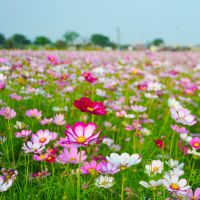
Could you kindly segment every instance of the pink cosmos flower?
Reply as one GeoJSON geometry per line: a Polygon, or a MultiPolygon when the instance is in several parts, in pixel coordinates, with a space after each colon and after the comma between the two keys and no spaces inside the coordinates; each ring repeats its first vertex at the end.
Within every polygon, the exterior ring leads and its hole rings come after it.
{"type": "Polygon", "coordinates": [[[188,190],[188,194],[187,195],[189,199],[187,200],[199,200],[200,198],[200,188],[196,188],[195,192],[193,193],[192,189],[190,189],[188,190]]]}
{"type": "Polygon", "coordinates": [[[68,148],[74,145],[72,144],[70,144],[68,138],[67,137],[65,138],[60,138],[59,142],[58,140],[58,145],[65,148],[68,148]]]}
{"type": "Polygon", "coordinates": [[[130,107],[132,108],[131,109],[136,112],[142,112],[146,111],[147,108],[143,106],[135,105],[130,107]]]}
{"type": "Polygon", "coordinates": [[[33,178],[41,178],[49,176],[51,173],[47,170],[49,169],[44,169],[46,170],[42,170],[41,172],[34,172],[31,176],[30,178],[32,179],[33,178]]]}
{"type": "Polygon", "coordinates": [[[18,101],[22,100],[22,97],[18,95],[15,93],[14,94],[10,94],[10,98],[15,100],[18,101]]]}
{"type": "Polygon", "coordinates": [[[39,109],[30,109],[32,110],[27,110],[26,112],[26,116],[29,117],[34,117],[38,119],[42,116],[42,112],[40,111],[37,110],[39,109]]]}
{"type": "Polygon", "coordinates": [[[32,141],[35,143],[39,143],[39,144],[44,146],[45,145],[49,143],[51,139],[52,136],[50,131],[48,130],[40,130],[38,131],[37,132],[37,133],[32,135],[32,141]]]}
{"type": "Polygon", "coordinates": [[[89,124],[85,124],[82,122],[76,122],[72,128],[68,125],[66,127],[65,135],[67,136],[68,142],[68,143],[75,144],[79,146],[84,146],[95,142],[97,139],[100,133],[100,131],[99,130],[96,134],[95,132],[97,128],[97,125],[92,122],[87,123],[89,124]]]}
{"type": "Polygon", "coordinates": [[[58,58],[56,56],[52,55],[48,55],[47,58],[50,62],[50,63],[54,65],[58,64],[58,58]]]}
{"type": "Polygon", "coordinates": [[[184,127],[180,127],[176,125],[173,125],[171,126],[172,130],[173,130],[178,133],[188,133],[188,130],[184,127]]]}
{"type": "Polygon", "coordinates": [[[170,109],[171,115],[171,116],[176,122],[181,123],[185,125],[191,126],[195,124],[196,122],[195,118],[191,113],[190,115],[190,111],[186,109],[181,109],[177,110],[173,108],[170,109]]]}
{"type": "Polygon", "coordinates": [[[40,121],[41,126],[42,125],[51,124],[53,122],[53,118],[49,118],[48,120],[48,118],[44,118],[44,119],[40,121]]]}
{"type": "Polygon", "coordinates": [[[4,81],[0,81],[0,91],[5,89],[5,82],[4,81]]]}
{"type": "Polygon", "coordinates": [[[116,116],[119,117],[123,117],[128,114],[125,112],[127,111],[124,110],[116,112],[116,116]]]}
{"type": "Polygon", "coordinates": [[[16,116],[16,112],[12,109],[9,107],[4,107],[0,109],[0,116],[2,116],[6,119],[11,119],[15,117],[16,116]]]}
{"type": "Polygon", "coordinates": [[[100,170],[101,170],[102,165],[101,161],[100,163],[98,163],[94,160],[93,159],[90,163],[88,162],[83,163],[83,166],[80,168],[82,173],[84,174],[88,174],[95,175],[101,172],[100,170]]]}
{"type": "Polygon", "coordinates": [[[118,166],[111,164],[113,163],[106,162],[102,162],[101,170],[100,170],[102,174],[114,174],[120,171],[120,168],[119,170],[118,166]]]}
{"type": "Polygon", "coordinates": [[[200,149],[200,138],[196,137],[192,139],[189,144],[190,144],[191,147],[196,149],[200,149]]]}
{"type": "Polygon", "coordinates": [[[61,126],[65,124],[66,123],[64,119],[64,115],[62,114],[58,114],[54,117],[53,122],[53,123],[59,126],[61,126]]]}
{"type": "Polygon", "coordinates": [[[74,102],[74,106],[80,110],[82,112],[86,112],[91,114],[102,115],[106,115],[106,110],[104,104],[101,102],[94,102],[89,99],[90,98],[83,97],[79,100],[75,100],[74,102]]]}
{"type": "Polygon", "coordinates": [[[33,132],[30,130],[21,130],[20,132],[16,132],[15,134],[16,138],[27,137],[33,132]]]}
{"type": "Polygon", "coordinates": [[[42,153],[40,154],[35,154],[33,155],[33,159],[37,161],[43,161],[47,159],[48,155],[47,153],[43,154],[42,153]]]}
{"type": "Polygon", "coordinates": [[[87,157],[85,153],[85,151],[81,150],[83,151],[78,152],[78,149],[75,147],[73,146],[68,149],[66,147],[63,152],[57,157],[57,162],[64,164],[69,163],[77,164],[78,163],[85,161],[87,157]]]}

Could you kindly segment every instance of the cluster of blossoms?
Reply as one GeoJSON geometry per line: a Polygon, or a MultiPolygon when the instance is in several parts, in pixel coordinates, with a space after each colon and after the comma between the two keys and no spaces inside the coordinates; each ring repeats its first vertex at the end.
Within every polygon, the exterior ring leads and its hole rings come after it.
{"type": "Polygon", "coordinates": [[[180,177],[185,174],[184,173],[183,166],[184,168],[184,163],[179,163],[178,160],[169,159],[169,160],[164,163],[160,160],[153,160],[150,165],[145,165],[146,173],[151,179],[153,178],[155,179],[148,181],[150,182],[143,181],[143,180],[139,182],[139,184],[146,188],[148,188],[154,191],[155,190],[159,191],[159,188],[162,186],[166,188],[169,192],[172,198],[183,199],[199,199],[200,197],[200,188],[197,188],[194,194],[193,193],[190,186],[187,184],[187,180],[180,177]],[[166,171],[163,173],[164,168],[166,171]],[[164,164],[166,164],[165,169],[164,164]],[[167,172],[166,169],[167,169],[169,170],[167,172]]]}
{"type": "Polygon", "coordinates": [[[181,106],[180,102],[173,98],[171,98],[168,100],[169,108],[170,106],[171,117],[178,123],[185,125],[191,126],[195,124],[196,123],[195,116],[192,115],[188,109],[182,107],[182,104],[181,106]]]}
{"type": "MultiPolygon", "coordinates": [[[[177,125],[172,125],[171,128],[176,132],[179,134],[180,138],[182,141],[186,143],[186,145],[182,146],[182,145],[180,146],[184,153],[187,154],[193,154],[199,156],[200,156],[200,153],[196,151],[200,149],[200,138],[195,134],[190,134],[188,130],[184,127],[180,127],[177,125]]],[[[183,108],[179,101],[178,101],[173,98],[171,98],[170,100],[169,98],[168,105],[169,103],[172,118],[177,122],[182,124],[191,126],[195,124],[196,122],[195,117],[192,115],[191,115],[189,110],[183,108]]],[[[180,145],[181,143],[181,141],[180,140],[180,145]]]]}
{"type": "MultiPolygon", "coordinates": [[[[57,52],[53,55],[45,54],[45,61],[41,60],[41,53],[35,52],[27,52],[26,56],[22,58],[22,62],[12,64],[8,62],[8,66],[2,66],[0,57],[0,92],[4,95],[0,101],[0,118],[4,121],[2,127],[8,126],[9,134],[2,129],[0,135],[0,143],[3,147],[0,153],[0,161],[8,158],[14,166],[22,161],[23,156],[16,156],[19,142],[15,143],[15,139],[23,142],[22,151],[32,157],[34,161],[40,164],[34,164],[34,172],[30,172],[29,180],[43,178],[51,175],[48,166],[59,168],[56,174],[62,173],[63,176],[78,176],[72,181],[83,182],[79,176],[85,176],[83,187],[85,190],[90,184],[90,190],[94,186],[101,188],[111,188],[115,185],[116,189],[111,192],[119,191],[121,186],[121,198],[124,199],[124,192],[128,193],[127,199],[142,198],[151,199],[151,192],[159,196],[167,194],[168,199],[183,199],[195,200],[200,199],[200,190],[198,181],[193,181],[193,174],[198,178],[198,170],[190,170],[191,166],[195,168],[198,163],[191,165],[185,165],[177,160],[172,160],[173,156],[178,159],[179,155],[193,159],[200,158],[200,134],[192,132],[199,127],[194,125],[198,122],[198,111],[195,117],[190,110],[184,107],[186,103],[198,108],[197,100],[192,96],[197,94],[200,88],[200,67],[196,67],[194,77],[189,78],[181,78],[181,72],[187,77],[187,72],[192,72],[194,64],[189,63],[188,58],[170,63],[162,61],[165,57],[160,51],[157,58],[152,52],[146,52],[133,56],[127,52],[123,54],[119,53],[112,57],[112,52],[100,56],[88,54],[65,53],[57,52]],[[169,98],[168,102],[170,109],[171,118],[177,123],[170,126],[174,132],[172,138],[166,128],[170,129],[168,117],[169,109],[164,104],[168,96],[173,94],[175,98],[169,98]],[[128,179],[129,174],[134,173],[138,177],[138,173],[143,173],[144,177],[140,181],[128,179]],[[134,185],[139,183],[141,194],[137,194],[127,187],[128,181],[135,191],[134,185]],[[159,151],[163,153],[152,160],[153,155],[159,151]],[[118,184],[118,178],[123,174],[122,183],[118,184]],[[182,69],[181,65],[192,67],[188,70],[182,69]],[[140,164],[143,159],[144,169],[139,169],[140,164]],[[13,153],[12,157],[6,154],[8,150],[13,153]],[[182,93],[184,97],[178,96],[175,91],[182,93]],[[4,94],[10,102],[5,102],[4,94]],[[188,171],[192,174],[186,179],[188,171]],[[20,86],[15,91],[14,85],[20,86]],[[170,146],[170,156],[167,154],[170,146]],[[26,112],[22,117],[22,111],[26,112]],[[42,131],[40,126],[45,127],[42,131]],[[10,67],[12,71],[9,76],[10,67]],[[177,138],[175,132],[179,134],[177,138]],[[173,145],[177,141],[177,146],[173,145]]],[[[0,178],[0,192],[6,191],[12,184],[17,174],[17,170],[7,170],[3,169],[0,178]]],[[[8,59],[17,57],[21,52],[7,54],[8,59]]]]}

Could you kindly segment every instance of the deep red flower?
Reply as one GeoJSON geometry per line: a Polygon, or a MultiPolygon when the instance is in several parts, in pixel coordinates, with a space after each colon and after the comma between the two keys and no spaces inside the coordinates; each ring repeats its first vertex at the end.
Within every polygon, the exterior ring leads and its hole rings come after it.
{"type": "Polygon", "coordinates": [[[75,100],[74,102],[74,106],[80,110],[82,112],[86,112],[91,114],[102,115],[106,115],[106,110],[104,104],[101,102],[94,102],[89,99],[90,98],[83,97],[79,100],[75,100]]]}
{"type": "Polygon", "coordinates": [[[55,162],[56,157],[53,155],[48,155],[48,156],[46,159],[45,158],[46,162],[51,163],[55,162]]]}
{"type": "Polygon", "coordinates": [[[164,144],[163,140],[158,139],[154,141],[157,147],[162,148],[164,148],[164,144]]]}

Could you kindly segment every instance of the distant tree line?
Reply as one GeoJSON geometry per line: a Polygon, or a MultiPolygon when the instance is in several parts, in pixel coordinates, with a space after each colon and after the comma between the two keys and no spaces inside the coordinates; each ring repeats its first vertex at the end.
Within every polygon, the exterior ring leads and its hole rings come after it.
{"type": "MultiPolygon", "coordinates": [[[[82,47],[86,48],[91,46],[100,47],[111,47],[112,49],[116,49],[119,45],[111,41],[109,37],[101,34],[92,34],[90,38],[88,40],[84,41],[83,41],[78,33],[74,31],[68,31],[63,35],[62,39],[59,39],[54,42],[52,40],[45,36],[38,36],[32,41],[24,35],[22,34],[17,33],[8,38],[5,37],[4,34],[0,33],[0,48],[11,49],[25,49],[29,48],[34,49],[44,48],[51,49],[65,49],[71,47],[81,48],[82,47]]],[[[148,47],[153,45],[154,46],[161,46],[165,45],[163,40],[158,38],[154,40],[146,45],[148,47]]],[[[120,45],[120,49],[125,49],[130,45],[120,45]]]]}
{"type": "Polygon", "coordinates": [[[82,46],[93,45],[101,47],[109,47],[116,48],[117,45],[113,42],[110,41],[109,37],[106,36],[101,34],[93,34],[87,42],[78,42],[78,39],[80,39],[80,35],[76,32],[72,31],[67,31],[63,36],[63,38],[58,40],[57,39],[54,43],[52,40],[45,36],[38,36],[32,41],[25,36],[25,35],[17,33],[8,38],[5,37],[4,34],[0,33],[0,48],[11,49],[17,49],[36,48],[47,47],[51,48],[64,49],[71,46],[82,46]]]}

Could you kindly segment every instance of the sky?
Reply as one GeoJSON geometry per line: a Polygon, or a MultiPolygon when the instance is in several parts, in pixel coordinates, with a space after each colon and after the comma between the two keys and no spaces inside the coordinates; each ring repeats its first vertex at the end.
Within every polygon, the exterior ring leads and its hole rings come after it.
{"type": "Polygon", "coordinates": [[[200,44],[200,0],[0,0],[0,33],[4,33],[6,37],[10,37],[13,33],[22,33],[32,40],[37,36],[45,35],[54,41],[63,37],[64,32],[72,30],[78,32],[83,40],[88,39],[92,33],[101,33],[109,37],[113,42],[117,42],[117,27],[119,27],[121,39],[120,38],[121,43],[139,44],[148,42],[156,38],[160,38],[164,39],[165,43],[175,45],[193,45],[200,44]]]}

